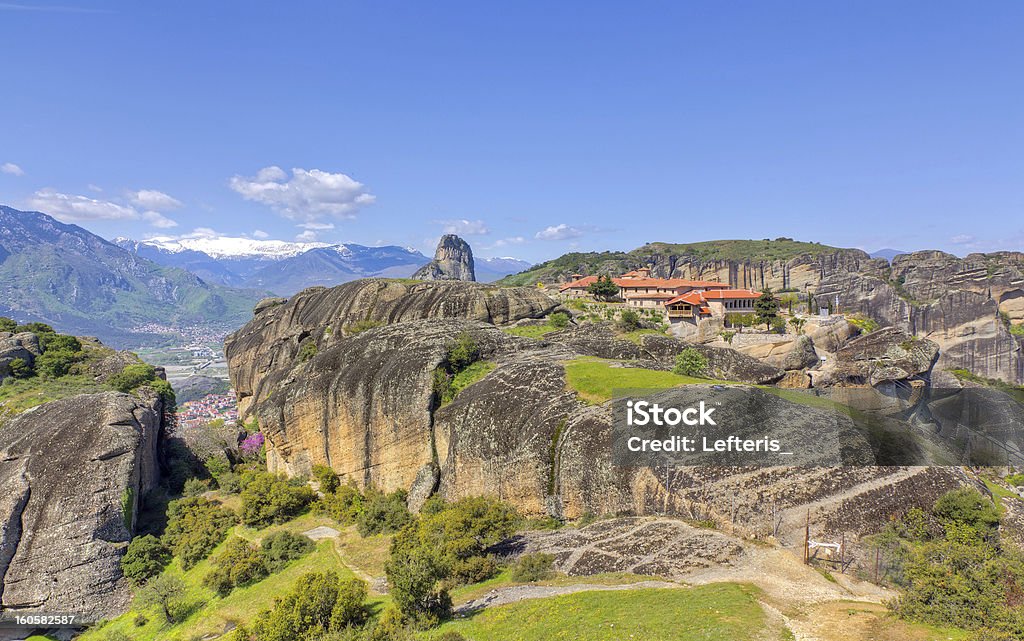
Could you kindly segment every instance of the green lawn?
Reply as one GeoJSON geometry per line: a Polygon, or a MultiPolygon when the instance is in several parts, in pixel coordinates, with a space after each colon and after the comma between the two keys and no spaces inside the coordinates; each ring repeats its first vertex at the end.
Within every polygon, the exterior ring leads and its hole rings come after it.
{"type": "Polygon", "coordinates": [[[546,335],[559,329],[550,324],[542,325],[528,325],[505,328],[504,331],[509,334],[517,336],[530,338],[539,339],[546,335]]]}
{"type": "Polygon", "coordinates": [[[496,368],[496,363],[489,361],[477,361],[466,368],[454,376],[452,380],[451,387],[454,399],[462,390],[485,377],[496,368]]]}
{"type": "Polygon", "coordinates": [[[588,358],[580,358],[565,363],[567,383],[586,402],[596,404],[608,401],[613,397],[613,390],[657,390],[693,384],[707,384],[724,383],[720,381],[679,375],[670,372],[630,367],[621,367],[617,361],[588,358]]]}
{"type": "Polygon", "coordinates": [[[39,376],[20,380],[8,379],[12,382],[0,385],[0,410],[4,410],[14,415],[47,402],[80,394],[107,391],[111,388],[104,384],[96,382],[91,376],[81,375],[69,375],[56,379],[49,379],[39,376]]]}
{"type": "Polygon", "coordinates": [[[656,335],[667,336],[663,330],[653,329],[640,329],[621,334],[620,337],[639,345],[643,336],[646,335],[656,335]]]}
{"type": "Polygon", "coordinates": [[[751,641],[762,637],[766,625],[765,616],[757,601],[759,592],[754,587],[740,584],[714,584],[695,588],[592,591],[542,599],[529,600],[485,610],[465,620],[452,621],[420,637],[428,641],[447,631],[459,632],[471,641],[501,640],[506,641],[613,641],[635,639],[639,641],[751,641]]]}

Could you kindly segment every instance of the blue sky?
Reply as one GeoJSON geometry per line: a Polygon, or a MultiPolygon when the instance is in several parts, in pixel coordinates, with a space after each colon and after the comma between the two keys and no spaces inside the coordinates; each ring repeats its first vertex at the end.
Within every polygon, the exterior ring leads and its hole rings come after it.
{"type": "Polygon", "coordinates": [[[225,234],[415,246],[427,252],[445,229],[463,232],[478,254],[542,260],[572,250],[629,249],[647,242],[788,236],[843,246],[942,249],[959,253],[1024,246],[1024,2],[564,2],[94,2],[0,2],[0,203],[44,209],[107,237],[191,234],[199,227],[225,234]]]}

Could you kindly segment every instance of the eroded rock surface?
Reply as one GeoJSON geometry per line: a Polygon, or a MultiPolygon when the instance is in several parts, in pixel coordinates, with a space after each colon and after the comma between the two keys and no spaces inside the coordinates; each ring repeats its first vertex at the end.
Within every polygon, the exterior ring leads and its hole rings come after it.
{"type": "Polygon", "coordinates": [[[446,234],[440,239],[436,249],[434,259],[416,271],[412,278],[419,280],[436,281],[440,280],[475,281],[475,267],[471,247],[466,241],[454,234],[446,234]]]}
{"type": "Polygon", "coordinates": [[[158,482],[157,445],[161,428],[162,404],[158,397],[142,392],[139,397],[112,392],[72,397],[47,403],[0,426],[0,608],[15,611],[80,612],[113,615],[126,610],[131,595],[118,564],[132,535],[140,498],[158,482]]]}

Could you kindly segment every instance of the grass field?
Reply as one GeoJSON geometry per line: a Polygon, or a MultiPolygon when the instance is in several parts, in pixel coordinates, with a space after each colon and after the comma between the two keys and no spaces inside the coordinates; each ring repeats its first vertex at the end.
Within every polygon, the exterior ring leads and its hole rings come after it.
{"type": "MultiPolygon", "coordinates": [[[[187,588],[187,600],[194,604],[195,609],[180,623],[170,626],[163,622],[156,608],[133,610],[82,636],[79,641],[104,641],[111,632],[122,632],[135,641],[189,641],[209,635],[218,635],[239,623],[251,622],[260,611],[271,607],[274,599],[287,593],[300,575],[310,572],[334,571],[344,578],[357,576],[350,567],[360,567],[340,552],[333,540],[320,541],[314,552],[294,562],[281,571],[253,585],[235,590],[226,597],[218,597],[201,583],[213,566],[207,559],[186,572],[182,570],[176,559],[166,571],[182,578],[187,588]],[[141,613],[147,619],[146,624],[136,626],[136,617],[141,613]]],[[[274,531],[283,529],[298,532],[323,524],[338,526],[321,517],[307,515],[283,525],[257,530],[236,526],[230,533],[257,542],[274,531]]],[[[377,558],[376,565],[382,565],[381,552],[386,556],[387,540],[383,537],[372,537],[362,542],[362,558],[377,558]]],[[[378,612],[388,598],[371,595],[369,601],[372,611],[378,612]]],[[[216,557],[223,545],[210,556],[216,557]]]]}
{"type": "Polygon", "coordinates": [[[529,338],[539,339],[548,334],[558,330],[558,329],[549,323],[542,325],[530,325],[505,328],[503,331],[512,335],[529,338]]]}
{"type": "Polygon", "coordinates": [[[658,390],[693,384],[711,384],[724,382],[679,375],[670,372],[628,367],[622,367],[617,361],[587,358],[566,362],[565,366],[568,385],[587,403],[597,404],[610,400],[613,396],[613,390],[658,390]]]}
{"type": "Polygon", "coordinates": [[[17,414],[47,402],[80,394],[106,391],[111,389],[102,383],[97,383],[91,376],[81,375],[69,375],[56,379],[48,379],[40,376],[19,380],[11,379],[0,387],[0,408],[12,414],[17,414]]]}
{"type": "Polygon", "coordinates": [[[713,640],[748,641],[761,638],[765,627],[765,616],[758,603],[758,590],[751,586],[736,584],[715,584],[687,589],[655,589],[585,592],[543,599],[529,600],[485,610],[467,619],[449,622],[421,637],[425,641],[435,639],[446,631],[457,631],[471,641],[498,640],[507,641],[613,641],[634,639],[645,641],[709,641],[713,640]]]}

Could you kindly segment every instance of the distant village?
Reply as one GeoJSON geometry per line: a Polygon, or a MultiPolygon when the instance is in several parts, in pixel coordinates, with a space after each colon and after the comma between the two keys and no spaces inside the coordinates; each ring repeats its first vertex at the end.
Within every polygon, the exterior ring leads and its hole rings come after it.
{"type": "Polygon", "coordinates": [[[219,419],[229,424],[237,421],[239,417],[236,398],[234,391],[230,390],[224,394],[209,394],[197,400],[184,403],[177,407],[177,420],[179,428],[197,428],[219,419]]]}
{"type": "Polygon", "coordinates": [[[569,299],[594,299],[599,296],[594,290],[612,295],[602,297],[618,299],[628,308],[661,311],[669,326],[687,323],[695,326],[708,319],[724,319],[731,314],[754,314],[756,301],[762,293],[747,289],[735,289],[728,284],[719,282],[678,279],[651,278],[649,268],[640,268],[616,277],[584,276],[580,274],[574,274],[571,281],[558,288],[561,295],[569,299]],[[617,290],[606,285],[602,287],[599,283],[609,281],[617,290]]]}

